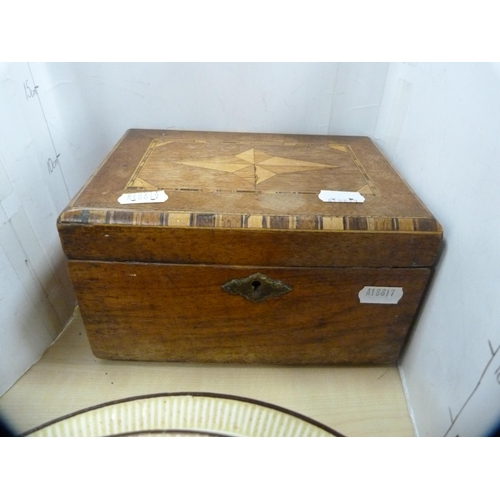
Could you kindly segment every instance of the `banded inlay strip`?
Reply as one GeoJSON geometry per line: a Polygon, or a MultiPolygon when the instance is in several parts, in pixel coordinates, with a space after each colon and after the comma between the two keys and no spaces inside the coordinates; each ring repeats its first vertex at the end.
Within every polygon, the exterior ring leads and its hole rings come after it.
{"type": "Polygon", "coordinates": [[[126,225],[170,227],[196,227],[250,229],[296,230],[345,231],[418,232],[438,232],[442,230],[438,223],[433,218],[403,218],[363,217],[347,216],[343,217],[309,216],[229,214],[178,212],[137,212],[126,210],[110,210],[72,209],[63,213],[59,219],[59,223],[73,223],[89,225],[126,225]]]}

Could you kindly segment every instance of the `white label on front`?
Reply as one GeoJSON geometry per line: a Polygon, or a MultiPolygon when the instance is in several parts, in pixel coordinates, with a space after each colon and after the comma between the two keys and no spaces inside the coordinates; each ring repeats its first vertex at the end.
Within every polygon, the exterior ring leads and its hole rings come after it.
{"type": "Polygon", "coordinates": [[[389,287],[369,286],[365,286],[358,294],[361,303],[384,304],[397,304],[403,296],[403,287],[389,287]]]}
{"type": "Polygon", "coordinates": [[[129,204],[152,203],[158,203],[166,201],[168,198],[168,196],[163,189],[158,191],[140,191],[132,193],[123,193],[118,199],[119,204],[129,204]]]}
{"type": "Polygon", "coordinates": [[[325,202],[340,203],[363,203],[366,199],[358,192],[336,191],[321,190],[318,196],[321,200],[325,202]]]}

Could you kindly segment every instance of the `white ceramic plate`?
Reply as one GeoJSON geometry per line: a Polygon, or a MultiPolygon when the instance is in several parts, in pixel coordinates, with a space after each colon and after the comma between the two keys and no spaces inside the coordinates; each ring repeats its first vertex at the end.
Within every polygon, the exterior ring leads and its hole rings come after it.
{"type": "Polygon", "coordinates": [[[24,434],[31,437],[83,437],[106,436],[139,436],[143,437],[206,436],[286,437],[329,437],[342,436],[338,432],[308,418],[286,409],[270,404],[254,400],[232,396],[206,393],[173,393],[142,396],[107,403],[80,411],[48,423],[24,434]]]}

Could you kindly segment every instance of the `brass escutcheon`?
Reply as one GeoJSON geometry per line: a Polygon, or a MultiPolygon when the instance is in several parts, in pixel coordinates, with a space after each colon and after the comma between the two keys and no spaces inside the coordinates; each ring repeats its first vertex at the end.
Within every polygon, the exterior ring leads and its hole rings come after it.
{"type": "Polygon", "coordinates": [[[223,285],[222,288],[229,293],[235,295],[239,295],[253,302],[260,302],[265,300],[270,297],[278,297],[291,291],[292,291],[292,287],[284,282],[270,278],[264,274],[256,273],[244,278],[231,280],[223,285]]]}

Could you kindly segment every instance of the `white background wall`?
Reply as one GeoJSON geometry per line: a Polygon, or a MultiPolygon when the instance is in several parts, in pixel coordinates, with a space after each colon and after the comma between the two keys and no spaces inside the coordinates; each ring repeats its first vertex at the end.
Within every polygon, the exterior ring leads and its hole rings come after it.
{"type": "Polygon", "coordinates": [[[446,246],[425,307],[402,364],[402,368],[417,427],[421,435],[430,436],[482,435],[500,423],[500,352],[500,205],[498,195],[500,188],[500,64],[390,64],[383,102],[375,135],[378,144],[444,226],[446,246]]]}
{"type": "Polygon", "coordinates": [[[44,65],[12,64],[0,64],[0,341],[0,393],[4,392],[42,353],[60,332],[72,313],[75,302],[71,285],[68,278],[56,230],[56,221],[58,214],[91,172],[101,155],[94,147],[88,147],[95,139],[97,130],[87,118],[86,107],[77,85],[71,85],[71,68],[62,67],[59,76],[44,65]]]}
{"type": "Polygon", "coordinates": [[[498,149],[500,86],[497,66],[488,64],[378,64],[374,63],[198,64],[179,63],[133,64],[6,64],[0,65],[0,208],[0,319],[2,326],[0,341],[0,393],[6,390],[42,353],[69,318],[74,304],[55,227],[56,217],[127,128],[156,128],[361,135],[371,135],[445,227],[446,248],[422,315],[401,366],[420,435],[480,435],[488,431],[500,413],[500,389],[495,372],[500,363],[496,350],[500,344],[497,282],[499,272],[495,262],[500,243],[495,230],[500,213],[495,190],[499,182],[498,149]],[[46,163],[58,154],[60,163],[51,174],[46,163]],[[31,97],[26,85],[33,89],[37,84],[37,94],[31,97]]]}
{"type": "Polygon", "coordinates": [[[94,120],[100,123],[107,137],[114,142],[119,139],[127,128],[168,128],[184,130],[207,130],[325,134],[344,130],[352,134],[371,134],[375,128],[388,64],[308,63],[303,64],[291,63],[141,63],[131,64],[117,63],[107,64],[73,64],[74,70],[83,89],[94,120]]]}

